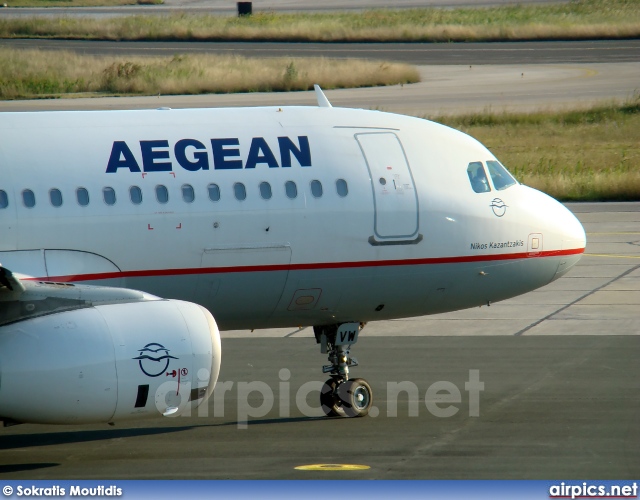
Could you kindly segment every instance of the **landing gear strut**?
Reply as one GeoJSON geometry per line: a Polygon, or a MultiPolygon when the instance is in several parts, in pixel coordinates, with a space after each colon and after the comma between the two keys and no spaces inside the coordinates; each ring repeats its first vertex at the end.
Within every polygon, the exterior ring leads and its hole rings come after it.
{"type": "Polygon", "coordinates": [[[326,381],[321,391],[320,400],[323,410],[327,416],[354,417],[366,416],[371,408],[373,399],[372,389],[366,380],[360,378],[350,379],[349,375],[350,367],[358,366],[357,360],[349,355],[351,346],[357,342],[358,334],[365,324],[357,323],[345,323],[340,325],[318,326],[313,327],[317,342],[321,344],[321,352],[328,354],[329,365],[323,366],[323,373],[330,373],[331,378],[326,381]]]}

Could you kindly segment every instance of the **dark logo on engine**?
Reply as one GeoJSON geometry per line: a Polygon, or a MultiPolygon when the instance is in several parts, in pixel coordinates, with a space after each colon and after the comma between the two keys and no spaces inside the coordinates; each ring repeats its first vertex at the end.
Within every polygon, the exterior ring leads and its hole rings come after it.
{"type": "Polygon", "coordinates": [[[507,205],[499,198],[494,198],[492,201],[491,205],[490,205],[492,209],[494,214],[498,217],[502,217],[506,212],[507,205]]]}
{"type": "Polygon", "coordinates": [[[139,360],[139,366],[143,373],[150,377],[157,377],[165,373],[169,365],[171,359],[179,359],[169,354],[169,349],[158,343],[150,343],[139,350],[139,356],[131,359],[139,360]]]}

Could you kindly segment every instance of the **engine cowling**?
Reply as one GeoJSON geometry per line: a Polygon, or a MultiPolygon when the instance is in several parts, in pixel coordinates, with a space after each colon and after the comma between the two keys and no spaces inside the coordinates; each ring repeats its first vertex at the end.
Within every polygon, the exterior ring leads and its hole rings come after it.
{"type": "Polygon", "coordinates": [[[174,300],[146,300],[137,302],[103,304],[26,319],[0,327],[0,420],[7,422],[23,422],[57,424],[113,422],[131,419],[184,414],[205,403],[212,392],[219,374],[221,355],[220,334],[213,316],[200,305],[174,300]]]}

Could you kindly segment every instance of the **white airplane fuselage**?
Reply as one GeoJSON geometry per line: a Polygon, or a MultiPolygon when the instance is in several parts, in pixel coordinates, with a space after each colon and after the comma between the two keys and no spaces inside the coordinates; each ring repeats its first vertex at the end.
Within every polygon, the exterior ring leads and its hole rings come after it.
{"type": "Polygon", "coordinates": [[[329,108],[266,108],[32,113],[3,113],[0,122],[0,190],[6,191],[7,207],[0,209],[0,261],[5,267],[41,280],[117,286],[197,303],[211,311],[222,330],[363,322],[438,313],[492,303],[538,288],[562,275],[579,260],[585,246],[585,233],[579,222],[566,208],[545,194],[517,183],[500,190],[493,179],[487,192],[474,192],[466,169],[470,163],[497,160],[483,145],[465,134],[425,120],[373,111],[329,108]]]}
{"type": "Polygon", "coordinates": [[[368,415],[374,393],[366,380],[349,376],[357,362],[349,352],[365,322],[437,313],[487,304],[528,292],[564,275],[579,259],[586,244],[583,227],[565,207],[543,193],[518,184],[485,147],[465,134],[428,121],[380,112],[332,108],[317,88],[319,107],[24,113],[0,114],[0,417],[1,423],[87,423],[182,415],[206,402],[218,378],[221,360],[220,329],[314,326],[315,338],[330,362],[321,369],[330,376],[320,392],[320,407],[324,415],[355,417],[368,415]]]}

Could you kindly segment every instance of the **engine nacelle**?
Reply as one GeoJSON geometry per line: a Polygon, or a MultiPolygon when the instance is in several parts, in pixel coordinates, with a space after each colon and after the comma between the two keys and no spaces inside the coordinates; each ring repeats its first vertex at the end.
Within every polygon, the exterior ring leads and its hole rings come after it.
{"type": "Polygon", "coordinates": [[[0,327],[0,421],[58,424],[112,422],[130,419],[183,414],[206,402],[213,390],[219,374],[221,355],[220,335],[213,316],[200,305],[174,300],[147,300],[136,302],[97,305],[23,320],[0,327]]]}

